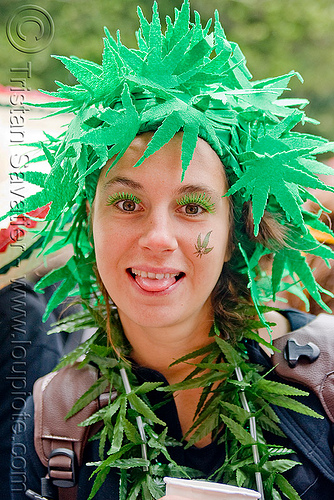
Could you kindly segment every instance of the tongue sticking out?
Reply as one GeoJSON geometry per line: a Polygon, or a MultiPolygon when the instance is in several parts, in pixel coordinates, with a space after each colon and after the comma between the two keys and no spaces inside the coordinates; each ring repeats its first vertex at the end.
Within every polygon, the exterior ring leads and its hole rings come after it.
{"type": "Polygon", "coordinates": [[[135,280],[140,287],[145,291],[152,292],[160,292],[166,290],[172,285],[176,282],[176,280],[175,276],[169,277],[170,278],[156,279],[144,278],[140,276],[136,275],[135,280]]]}

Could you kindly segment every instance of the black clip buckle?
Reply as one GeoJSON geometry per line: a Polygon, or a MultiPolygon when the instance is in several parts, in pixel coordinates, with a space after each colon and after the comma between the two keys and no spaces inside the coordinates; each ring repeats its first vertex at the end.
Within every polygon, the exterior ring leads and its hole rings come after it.
{"type": "Polygon", "coordinates": [[[309,362],[312,363],[317,360],[320,354],[320,350],[318,346],[314,343],[310,342],[304,345],[300,345],[293,339],[289,339],[284,350],[284,357],[288,362],[290,368],[296,367],[300,357],[304,357],[308,358],[309,362]]]}
{"type": "MultiPolygon", "coordinates": [[[[72,487],[76,485],[77,473],[77,459],[76,455],[73,450],[65,448],[55,448],[50,454],[49,459],[48,470],[48,474],[54,486],[68,488],[72,487]],[[52,477],[52,469],[50,466],[50,459],[53,457],[58,455],[65,456],[69,458],[71,462],[69,473],[70,471],[72,475],[72,479],[61,479],[52,477]]],[[[55,467],[53,470],[57,470],[55,467]]]]}

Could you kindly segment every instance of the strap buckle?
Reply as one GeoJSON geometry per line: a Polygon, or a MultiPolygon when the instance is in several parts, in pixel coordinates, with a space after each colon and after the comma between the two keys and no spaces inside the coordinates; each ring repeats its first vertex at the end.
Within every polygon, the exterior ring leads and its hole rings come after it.
{"type": "Polygon", "coordinates": [[[49,457],[48,466],[48,474],[54,486],[58,487],[69,488],[75,486],[77,481],[77,459],[76,455],[73,450],[66,448],[57,448],[52,450],[49,457]]]}
{"type": "Polygon", "coordinates": [[[290,368],[294,368],[298,363],[301,357],[307,358],[310,364],[317,360],[320,354],[320,350],[318,346],[312,342],[308,343],[304,345],[299,345],[295,339],[289,339],[286,345],[284,352],[284,356],[288,363],[290,368]]]}

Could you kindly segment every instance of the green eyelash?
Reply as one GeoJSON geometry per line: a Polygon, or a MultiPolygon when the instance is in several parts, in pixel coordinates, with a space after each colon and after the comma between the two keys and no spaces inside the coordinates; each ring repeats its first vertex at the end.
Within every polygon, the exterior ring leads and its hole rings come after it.
{"type": "Polygon", "coordinates": [[[119,201],[124,200],[130,200],[138,204],[142,203],[141,202],[141,200],[137,197],[131,193],[119,192],[109,196],[107,201],[107,205],[112,205],[119,201]]]}
{"type": "Polygon", "coordinates": [[[211,202],[211,197],[207,195],[204,193],[189,193],[191,194],[186,194],[181,198],[175,201],[178,205],[183,206],[190,204],[197,204],[199,205],[209,213],[213,213],[215,210],[215,204],[211,202]]]}

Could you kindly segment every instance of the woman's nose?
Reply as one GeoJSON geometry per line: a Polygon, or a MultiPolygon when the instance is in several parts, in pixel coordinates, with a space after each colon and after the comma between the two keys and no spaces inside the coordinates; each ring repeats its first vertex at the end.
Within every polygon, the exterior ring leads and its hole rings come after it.
{"type": "Polygon", "coordinates": [[[175,232],[173,221],[169,214],[161,211],[160,212],[150,215],[145,222],[145,225],[142,233],[139,239],[139,245],[141,248],[145,248],[155,252],[174,251],[178,247],[178,243],[175,232]]]}

